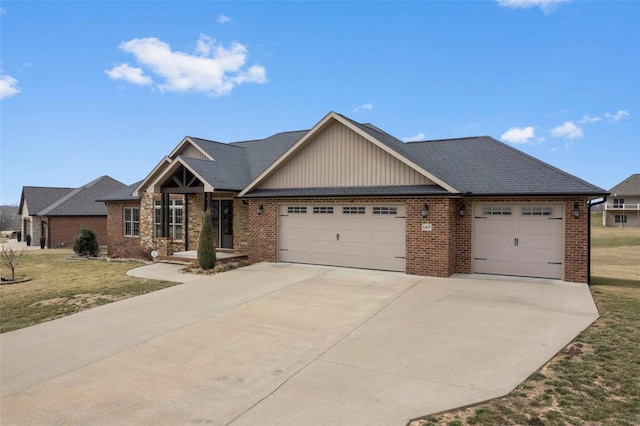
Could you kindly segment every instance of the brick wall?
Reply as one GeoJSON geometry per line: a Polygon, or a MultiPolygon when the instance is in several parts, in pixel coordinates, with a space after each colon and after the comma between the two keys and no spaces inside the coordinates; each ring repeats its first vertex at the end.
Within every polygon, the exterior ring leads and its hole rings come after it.
{"type": "Polygon", "coordinates": [[[446,277],[452,274],[455,268],[455,260],[453,256],[455,252],[455,240],[452,230],[454,226],[451,222],[455,209],[454,201],[447,198],[422,198],[388,197],[386,198],[372,198],[296,199],[272,199],[250,200],[248,208],[248,238],[250,242],[248,249],[249,261],[254,262],[266,261],[273,262],[277,261],[277,230],[278,214],[277,207],[279,203],[294,204],[305,204],[321,202],[325,204],[346,204],[350,203],[365,204],[406,204],[406,240],[407,274],[414,274],[446,277]],[[429,214],[427,219],[422,219],[420,212],[425,203],[429,205],[429,214]],[[432,223],[432,231],[421,231],[422,223],[432,223]],[[258,205],[264,206],[262,216],[255,213],[258,205]]]}
{"type": "Polygon", "coordinates": [[[449,276],[454,273],[472,273],[472,241],[473,203],[563,203],[565,212],[565,246],[564,281],[587,283],[587,264],[588,250],[587,231],[588,221],[585,197],[505,198],[468,199],[442,198],[397,198],[341,199],[266,199],[249,201],[248,212],[248,239],[250,243],[248,247],[249,260],[253,262],[266,261],[277,262],[277,205],[281,203],[294,204],[298,203],[307,204],[315,202],[330,203],[404,203],[406,207],[406,273],[411,274],[442,277],[449,276]],[[578,219],[573,217],[573,206],[578,201],[582,212],[578,219]],[[428,218],[423,219],[420,212],[425,203],[429,206],[428,218]],[[432,225],[432,231],[421,231],[423,222],[432,225]],[[258,215],[255,209],[259,204],[263,205],[263,215],[258,215]],[[464,217],[459,212],[463,206],[465,211],[464,217]]]}
{"type": "Polygon", "coordinates": [[[587,203],[587,198],[581,198],[580,197],[565,200],[565,281],[584,283],[588,282],[588,235],[587,231],[590,224],[587,203]],[[579,218],[575,218],[573,214],[573,206],[577,202],[580,210],[579,218]]]}
{"type": "MultiPolygon", "coordinates": [[[[64,242],[66,247],[72,247],[74,238],[78,235],[82,227],[86,226],[90,228],[95,232],[97,239],[99,245],[106,245],[108,240],[107,235],[107,216],[56,216],[47,218],[49,241],[46,243],[48,247],[57,247],[60,243],[64,242]]],[[[39,246],[39,239],[32,239],[32,245],[39,246]]]]}
{"type": "Polygon", "coordinates": [[[134,201],[130,202],[109,202],[107,206],[108,210],[107,231],[107,236],[108,256],[118,258],[147,258],[150,250],[144,250],[141,246],[140,241],[140,237],[128,236],[124,235],[123,213],[125,207],[140,207],[140,202],[134,201]]]}
{"type": "Polygon", "coordinates": [[[406,221],[407,225],[406,236],[407,240],[406,257],[406,270],[408,274],[444,277],[450,276],[454,271],[455,266],[454,255],[455,243],[452,220],[453,200],[449,198],[414,198],[406,200],[406,221]],[[421,211],[426,204],[428,208],[428,214],[426,218],[421,217],[421,211]],[[432,231],[422,231],[422,224],[431,224],[432,231]]]}

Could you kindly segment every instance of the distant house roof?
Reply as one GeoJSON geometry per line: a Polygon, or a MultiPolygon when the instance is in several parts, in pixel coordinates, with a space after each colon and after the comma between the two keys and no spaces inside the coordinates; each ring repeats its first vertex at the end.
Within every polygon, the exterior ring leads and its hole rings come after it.
{"type": "Polygon", "coordinates": [[[24,186],[22,190],[21,199],[19,207],[19,214],[23,214],[23,206],[26,204],[29,214],[34,215],[61,198],[73,190],[73,188],[51,187],[46,187],[24,186]]]}
{"type": "Polygon", "coordinates": [[[139,181],[115,191],[107,194],[95,200],[98,202],[121,201],[136,201],[140,199],[139,197],[134,197],[132,194],[135,189],[140,185],[142,181],[139,181]]]}
{"type": "Polygon", "coordinates": [[[610,190],[612,196],[627,195],[625,196],[640,196],[640,174],[633,174],[615,186],[610,190]]]}
{"type": "Polygon", "coordinates": [[[103,216],[107,214],[107,207],[102,203],[96,202],[97,199],[125,187],[124,184],[108,176],[102,176],[78,188],[23,187],[23,191],[20,210],[22,212],[23,201],[25,201],[30,215],[35,216],[103,216]]]}
{"type": "MultiPolygon", "coordinates": [[[[187,136],[167,161],[177,160],[192,171],[204,184],[217,190],[241,191],[241,196],[254,197],[265,196],[287,196],[387,195],[394,187],[382,188],[292,188],[285,190],[260,190],[258,183],[284,160],[322,128],[321,124],[335,120],[353,129],[438,184],[439,189],[417,186],[413,189],[401,188],[404,195],[433,194],[454,194],[467,196],[514,195],[581,195],[598,196],[607,195],[606,191],[522,152],[508,145],[487,136],[405,143],[370,123],[359,123],[339,114],[331,112],[320,121],[313,129],[278,133],[263,139],[224,143],[187,136]],[[193,144],[209,159],[198,159],[181,156],[179,148],[189,142],[193,144]]],[[[153,173],[139,183],[134,192],[158,179],[153,173]]],[[[129,199],[121,196],[111,195],[105,201],[116,199],[129,199]]]]}

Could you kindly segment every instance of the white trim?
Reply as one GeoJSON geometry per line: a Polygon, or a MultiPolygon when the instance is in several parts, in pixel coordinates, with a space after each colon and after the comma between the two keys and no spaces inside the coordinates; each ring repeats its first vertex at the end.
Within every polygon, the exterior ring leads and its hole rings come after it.
{"type": "Polygon", "coordinates": [[[189,143],[193,146],[205,156],[206,158],[210,160],[215,161],[216,160],[212,157],[188,136],[187,135],[169,155],[170,159],[175,159],[176,154],[181,150],[183,146],[189,143]]]}
{"type": "Polygon", "coordinates": [[[132,196],[136,197],[140,197],[140,192],[146,185],[153,175],[157,173],[165,163],[171,164],[172,160],[167,156],[165,156],[154,168],[133,192],[132,196]]]}
{"type": "Polygon", "coordinates": [[[403,163],[442,187],[451,193],[459,193],[459,191],[433,175],[424,169],[362,130],[340,115],[332,111],[321,120],[299,140],[239,193],[238,196],[241,197],[256,187],[259,183],[263,181],[276,170],[290,157],[299,149],[315,136],[332,120],[339,122],[378,147],[403,163]]]}
{"type": "Polygon", "coordinates": [[[167,168],[162,171],[149,187],[150,191],[147,192],[157,193],[160,192],[160,182],[166,178],[168,174],[172,173],[176,171],[178,166],[181,165],[185,167],[188,170],[197,178],[203,183],[204,187],[204,192],[214,192],[214,187],[209,184],[205,179],[196,172],[180,157],[173,160],[167,168]]]}

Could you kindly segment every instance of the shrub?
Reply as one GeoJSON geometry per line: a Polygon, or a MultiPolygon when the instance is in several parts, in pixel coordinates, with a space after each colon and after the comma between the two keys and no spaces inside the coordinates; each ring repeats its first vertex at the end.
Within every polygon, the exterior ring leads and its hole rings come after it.
{"type": "Polygon", "coordinates": [[[79,234],[74,238],[73,247],[74,252],[79,256],[86,256],[97,257],[99,253],[99,248],[96,236],[93,230],[88,227],[83,226],[79,234]]]}
{"type": "Polygon", "coordinates": [[[214,269],[216,263],[216,253],[215,244],[213,240],[213,230],[211,217],[211,213],[208,209],[204,214],[203,221],[197,253],[198,264],[202,270],[214,269]]]}

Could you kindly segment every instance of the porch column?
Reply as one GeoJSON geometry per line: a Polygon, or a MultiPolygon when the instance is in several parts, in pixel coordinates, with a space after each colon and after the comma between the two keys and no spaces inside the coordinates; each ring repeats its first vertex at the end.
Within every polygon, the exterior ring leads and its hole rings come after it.
{"type": "Polygon", "coordinates": [[[170,217],[169,206],[170,194],[162,192],[161,197],[161,231],[162,237],[169,237],[169,221],[170,217]]]}

